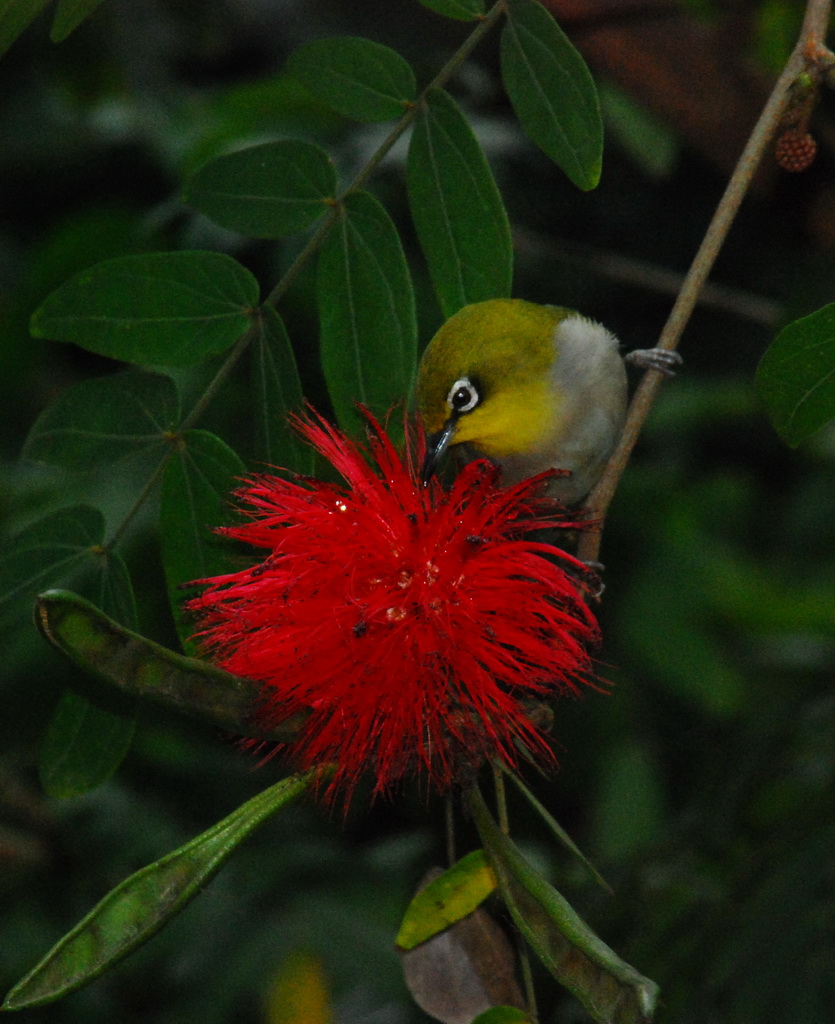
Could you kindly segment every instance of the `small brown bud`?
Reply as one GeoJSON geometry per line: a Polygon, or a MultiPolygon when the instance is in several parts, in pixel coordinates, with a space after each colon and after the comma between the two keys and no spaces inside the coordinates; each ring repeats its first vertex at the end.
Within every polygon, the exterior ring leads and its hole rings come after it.
{"type": "Polygon", "coordinates": [[[798,173],[807,169],[813,162],[816,154],[817,146],[815,141],[811,134],[794,129],[790,129],[783,132],[778,139],[775,148],[775,158],[778,165],[783,169],[789,172],[798,173]]]}

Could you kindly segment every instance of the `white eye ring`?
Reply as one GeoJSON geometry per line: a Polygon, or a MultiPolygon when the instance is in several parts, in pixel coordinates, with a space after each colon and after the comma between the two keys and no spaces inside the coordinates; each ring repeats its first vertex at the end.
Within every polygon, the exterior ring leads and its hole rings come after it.
{"type": "Polygon", "coordinates": [[[476,407],[480,400],[478,391],[469,379],[465,377],[457,380],[452,386],[447,397],[447,404],[452,411],[458,414],[467,413],[476,407]]]}

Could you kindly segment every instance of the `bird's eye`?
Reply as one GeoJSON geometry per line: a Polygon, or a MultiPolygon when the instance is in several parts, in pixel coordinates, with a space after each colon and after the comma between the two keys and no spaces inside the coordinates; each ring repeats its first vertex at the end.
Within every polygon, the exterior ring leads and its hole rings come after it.
{"type": "Polygon", "coordinates": [[[480,400],[478,391],[468,378],[461,378],[454,383],[447,397],[447,403],[454,412],[459,414],[468,412],[475,408],[480,400]]]}

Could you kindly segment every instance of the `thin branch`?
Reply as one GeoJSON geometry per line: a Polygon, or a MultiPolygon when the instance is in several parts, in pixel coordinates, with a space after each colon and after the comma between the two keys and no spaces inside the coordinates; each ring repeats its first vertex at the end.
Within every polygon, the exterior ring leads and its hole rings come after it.
{"type": "MultiPolygon", "coordinates": [[[[538,1009],[531,965],[530,954],[526,943],[521,934],[517,931],[515,937],[516,950],[523,982],[526,1008],[530,1021],[534,1024],[539,1020],[538,1009]]],[[[496,800],[497,820],[500,829],[505,836],[510,836],[510,830],[506,788],[503,769],[494,761],[492,767],[496,800]]]]}
{"type": "MultiPolygon", "coordinates": [[[[546,257],[565,264],[574,272],[582,271],[606,280],[633,287],[644,293],[650,292],[675,298],[681,290],[684,280],[684,274],[650,262],[580,242],[549,238],[528,228],[513,227],[514,248],[518,256],[530,254],[540,262],[546,257]]],[[[708,281],[699,296],[698,306],[724,312],[772,329],[779,321],[783,311],[782,304],[768,297],[708,281]]]]}
{"type": "MultiPolygon", "coordinates": [[[[821,68],[833,63],[833,56],[825,46],[825,36],[832,0],[809,0],[798,41],[765,106],[742,153],[693,262],[658,342],[658,347],[670,350],[676,349],[758,166],[790,101],[792,87],[803,72],[819,77],[821,68]]],[[[604,518],[626,465],[663,379],[659,371],[651,370],[645,373],[631,403],[621,439],[601,479],[589,496],[587,505],[598,526],[582,535],[578,555],[586,561],[597,561],[604,518]]]]}
{"type": "Polygon", "coordinates": [[[497,810],[497,820],[500,828],[504,835],[509,835],[509,821],[506,791],[503,773],[498,765],[494,763],[493,768],[493,773],[497,810]]]}

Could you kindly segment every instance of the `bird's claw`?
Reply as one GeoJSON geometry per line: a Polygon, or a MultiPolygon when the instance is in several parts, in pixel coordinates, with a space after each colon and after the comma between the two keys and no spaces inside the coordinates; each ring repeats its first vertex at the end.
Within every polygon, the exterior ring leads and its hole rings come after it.
{"type": "Polygon", "coordinates": [[[630,352],[624,357],[627,362],[642,369],[652,369],[662,373],[666,376],[671,377],[675,375],[676,369],[682,362],[681,356],[675,351],[659,348],[651,349],[638,349],[630,352]]]}
{"type": "Polygon", "coordinates": [[[605,568],[603,564],[597,561],[578,559],[585,572],[581,574],[579,570],[572,570],[571,566],[567,570],[570,574],[575,576],[585,584],[591,597],[596,600],[601,597],[605,589],[605,585],[602,580],[601,576],[605,568]]]}
{"type": "Polygon", "coordinates": [[[592,575],[590,581],[591,586],[590,593],[591,597],[595,600],[599,600],[602,596],[605,589],[605,584],[602,580],[601,576],[605,568],[603,564],[597,561],[589,560],[583,560],[583,564],[592,575]]]}

